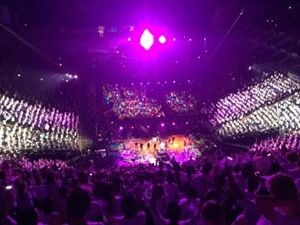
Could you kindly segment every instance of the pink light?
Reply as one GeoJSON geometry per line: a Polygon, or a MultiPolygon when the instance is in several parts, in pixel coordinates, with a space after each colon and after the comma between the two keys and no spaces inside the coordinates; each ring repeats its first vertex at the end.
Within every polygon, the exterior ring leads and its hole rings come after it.
{"type": "Polygon", "coordinates": [[[161,35],[158,40],[159,40],[159,41],[161,44],[165,44],[166,42],[166,37],[163,35],[161,35]]]}
{"type": "Polygon", "coordinates": [[[140,41],[140,45],[146,50],[150,50],[150,49],[153,45],[154,41],[154,37],[153,36],[148,29],[147,30],[146,28],[141,36],[140,41]]]}
{"type": "Polygon", "coordinates": [[[127,40],[128,40],[129,43],[131,40],[131,38],[129,36],[127,40]]]}
{"type": "Polygon", "coordinates": [[[173,41],[176,41],[176,38],[173,38],[173,41]]]}
{"type": "Polygon", "coordinates": [[[161,127],[164,127],[166,125],[163,123],[161,123],[161,127]]]}

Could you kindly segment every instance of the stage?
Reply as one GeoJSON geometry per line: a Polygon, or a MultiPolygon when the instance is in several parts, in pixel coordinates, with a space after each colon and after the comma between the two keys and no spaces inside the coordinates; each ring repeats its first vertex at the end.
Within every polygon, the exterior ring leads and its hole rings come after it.
{"type": "Polygon", "coordinates": [[[156,137],[135,139],[115,140],[112,146],[112,150],[119,151],[121,156],[122,160],[128,163],[155,163],[158,161],[168,161],[175,160],[179,162],[183,162],[201,156],[201,146],[195,145],[194,141],[190,136],[180,135],[171,135],[173,136],[161,137],[156,137]]]}

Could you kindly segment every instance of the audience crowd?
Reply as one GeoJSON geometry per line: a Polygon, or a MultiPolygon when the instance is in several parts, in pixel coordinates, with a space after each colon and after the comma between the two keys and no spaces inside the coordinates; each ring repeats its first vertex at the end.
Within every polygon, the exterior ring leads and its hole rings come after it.
{"type": "Polygon", "coordinates": [[[166,101],[168,106],[174,111],[178,113],[183,113],[193,111],[195,110],[197,102],[194,96],[184,91],[179,92],[173,91],[166,95],[166,101]]]}
{"type": "Polygon", "coordinates": [[[221,125],[217,130],[217,134],[223,137],[227,137],[238,136],[246,134],[261,133],[267,133],[271,131],[278,131],[281,133],[297,132],[298,134],[300,131],[300,109],[299,92],[295,92],[295,93],[288,97],[284,99],[273,104],[262,107],[251,113],[246,116],[235,119],[227,122],[221,125]]]}
{"type": "Polygon", "coordinates": [[[246,87],[245,89],[233,94],[234,93],[230,94],[226,97],[219,100],[203,111],[209,114],[209,119],[212,124],[216,127],[223,124],[243,117],[260,108],[274,103],[278,101],[283,98],[288,96],[300,88],[300,84],[297,80],[292,77],[287,76],[279,73],[274,73],[274,74],[263,80],[254,85],[246,87]]]}
{"type": "Polygon", "coordinates": [[[267,225],[271,224],[286,225],[300,225],[300,204],[299,200],[300,182],[300,163],[299,152],[294,151],[295,135],[275,139],[263,141],[252,147],[250,151],[229,155],[220,154],[213,156],[202,157],[180,164],[173,160],[169,163],[158,162],[154,164],[133,164],[124,166],[96,169],[92,166],[86,167],[69,164],[60,160],[40,159],[36,161],[31,161],[23,157],[15,155],[0,157],[0,194],[1,224],[75,224],[103,224],[158,225],[162,224],[219,225],[267,225]]]}
{"type": "Polygon", "coordinates": [[[113,104],[112,109],[114,113],[119,119],[130,118],[143,118],[162,117],[166,116],[162,110],[162,107],[155,99],[147,97],[145,92],[141,92],[133,89],[122,87],[108,85],[103,88],[103,94],[104,98],[108,104],[113,104]]]}
{"type": "Polygon", "coordinates": [[[24,100],[17,95],[11,95],[7,94],[0,94],[0,150],[7,149],[32,149],[36,148],[41,149],[77,149],[78,129],[79,118],[74,113],[68,112],[63,112],[57,109],[45,106],[41,103],[37,101],[34,103],[30,103],[24,100]]]}
{"type": "Polygon", "coordinates": [[[185,113],[195,111],[197,102],[194,96],[185,91],[175,91],[159,90],[165,97],[164,99],[160,96],[150,98],[146,88],[141,88],[142,90],[115,85],[106,85],[103,89],[103,95],[104,99],[107,104],[112,104],[112,109],[114,113],[117,117],[121,119],[128,118],[154,118],[165,117],[165,111],[168,109],[176,113],[185,113]],[[162,107],[165,105],[168,107],[166,108],[162,107]]]}

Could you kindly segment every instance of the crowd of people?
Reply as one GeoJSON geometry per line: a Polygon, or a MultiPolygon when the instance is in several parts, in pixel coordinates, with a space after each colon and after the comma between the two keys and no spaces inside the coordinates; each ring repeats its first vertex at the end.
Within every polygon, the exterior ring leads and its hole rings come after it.
{"type": "Polygon", "coordinates": [[[267,225],[271,224],[286,225],[300,225],[300,160],[299,153],[292,148],[297,139],[293,136],[264,141],[253,146],[249,152],[243,152],[229,155],[221,154],[203,157],[180,164],[174,160],[169,163],[147,164],[133,164],[126,166],[104,168],[86,167],[69,164],[61,160],[41,159],[32,161],[20,156],[0,157],[0,201],[1,215],[0,220],[2,224],[24,224],[28,225],[47,224],[71,224],[77,225],[84,224],[149,225],[172,224],[201,225],[267,225]]]}
{"type": "Polygon", "coordinates": [[[24,100],[16,94],[12,95],[8,93],[0,94],[0,150],[11,149],[76,149],[77,147],[79,119],[74,113],[61,111],[52,107],[48,107],[37,101],[33,102],[28,102],[24,100]]]}
{"type": "Polygon", "coordinates": [[[184,91],[176,92],[177,91],[172,91],[166,95],[166,101],[168,106],[174,111],[178,113],[184,113],[188,112],[193,111],[196,109],[196,104],[197,104],[196,100],[194,96],[184,91]]]}
{"type": "Polygon", "coordinates": [[[107,104],[112,104],[112,109],[114,113],[119,119],[130,118],[158,118],[165,117],[166,110],[170,110],[174,112],[179,114],[184,113],[191,112],[196,110],[197,103],[196,98],[192,95],[185,91],[175,91],[157,90],[162,94],[155,97],[149,97],[148,93],[147,88],[141,88],[141,90],[115,85],[106,85],[103,89],[103,95],[104,99],[107,104]]]}
{"type": "Polygon", "coordinates": [[[251,113],[246,116],[235,119],[225,123],[221,125],[217,130],[217,134],[223,137],[227,137],[240,136],[246,134],[252,134],[267,133],[272,131],[276,131],[282,133],[296,132],[299,133],[300,129],[300,121],[299,117],[300,113],[300,103],[299,99],[300,93],[296,92],[288,97],[284,99],[273,104],[262,107],[251,113]]]}
{"type": "Polygon", "coordinates": [[[159,118],[165,116],[164,112],[162,111],[162,107],[155,99],[147,97],[145,92],[141,92],[136,90],[123,87],[113,86],[109,85],[103,88],[103,93],[104,97],[107,103],[113,104],[112,109],[114,113],[119,119],[130,118],[159,118]]]}
{"type": "Polygon", "coordinates": [[[216,127],[230,121],[232,121],[245,116],[258,109],[267,105],[269,105],[291,94],[300,88],[300,82],[293,77],[292,77],[279,73],[274,73],[267,78],[261,81],[254,85],[248,87],[243,90],[230,94],[226,97],[219,100],[211,105],[206,111],[209,115],[209,119],[212,124],[216,127]]]}

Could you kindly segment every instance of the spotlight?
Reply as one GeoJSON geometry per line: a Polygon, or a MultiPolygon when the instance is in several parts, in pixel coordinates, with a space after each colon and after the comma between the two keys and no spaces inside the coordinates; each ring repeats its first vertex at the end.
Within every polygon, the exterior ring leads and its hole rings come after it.
{"type": "Polygon", "coordinates": [[[129,43],[131,40],[131,38],[129,36],[127,40],[128,40],[129,43]]]}
{"type": "Polygon", "coordinates": [[[176,41],[176,38],[173,38],[173,41],[176,41]]]}
{"type": "Polygon", "coordinates": [[[165,44],[166,42],[166,37],[163,35],[161,35],[158,40],[159,40],[159,41],[161,44],[165,44]]]}
{"type": "Polygon", "coordinates": [[[73,77],[76,79],[78,79],[78,76],[76,75],[73,77]]]}
{"type": "Polygon", "coordinates": [[[175,123],[175,122],[173,122],[172,124],[174,127],[175,123]]]}
{"type": "Polygon", "coordinates": [[[166,125],[163,123],[161,123],[161,127],[164,127],[166,125]]]}
{"type": "Polygon", "coordinates": [[[140,41],[140,45],[146,50],[150,50],[150,49],[153,45],[154,41],[154,37],[153,36],[148,29],[147,30],[146,28],[141,36],[140,41]]]}
{"type": "Polygon", "coordinates": [[[118,128],[121,130],[123,130],[123,127],[121,126],[118,128]]]}

